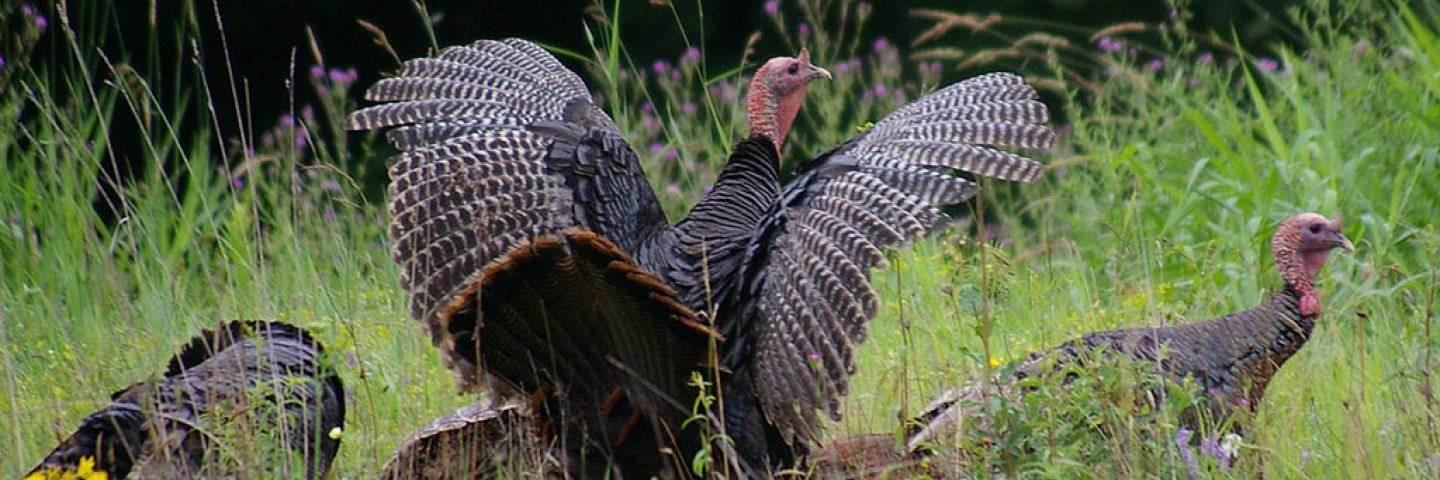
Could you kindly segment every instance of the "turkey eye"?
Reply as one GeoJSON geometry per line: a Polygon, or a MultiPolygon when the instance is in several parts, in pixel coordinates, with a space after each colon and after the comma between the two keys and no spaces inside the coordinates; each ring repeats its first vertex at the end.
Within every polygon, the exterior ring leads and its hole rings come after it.
{"type": "Polygon", "coordinates": [[[794,75],[798,73],[798,64],[791,64],[787,70],[790,75],[794,75]]]}
{"type": "Polygon", "coordinates": [[[1311,233],[1315,233],[1316,234],[1320,233],[1321,227],[1319,224],[1312,224],[1309,229],[1311,233]]]}

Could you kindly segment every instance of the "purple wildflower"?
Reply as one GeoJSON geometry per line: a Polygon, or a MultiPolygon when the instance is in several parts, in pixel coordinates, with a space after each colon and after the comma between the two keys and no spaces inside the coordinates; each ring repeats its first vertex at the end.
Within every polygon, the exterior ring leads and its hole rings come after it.
{"type": "Polygon", "coordinates": [[[1369,45],[1364,40],[1357,40],[1352,48],[1352,59],[1359,59],[1366,51],[1369,45]]]}
{"type": "Polygon", "coordinates": [[[1279,66],[1278,61],[1271,59],[1262,57],[1256,59],[1254,62],[1256,67],[1266,72],[1274,72],[1279,66]]]}
{"type": "Polygon", "coordinates": [[[280,120],[281,124],[287,127],[293,127],[295,124],[295,117],[291,114],[287,113],[282,115],[280,120]]]}
{"type": "Polygon", "coordinates": [[[314,120],[315,114],[313,106],[309,105],[304,105],[301,110],[301,117],[306,120],[314,120]]]}
{"type": "Polygon", "coordinates": [[[669,63],[664,60],[656,59],[652,65],[652,70],[657,74],[663,74],[667,72],[670,68],[669,63]]]}
{"type": "Polygon", "coordinates": [[[651,144],[649,150],[652,155],[660,154],[664,149],[664,145],[658,142],[656,142],[651,144]]]}
{"type": "Polygon", "coordinates": [[[680,194],[680,187],[676,184],[672,183],[668,184],[665,190],[667,194],[676,195],[680,194]]]}
{"type": "Polygon", "coordinates": [[[322,66],[318,65],[312,65],[309,70],[309,76],[313,79],[320,79],[325,77],[325,70],[322,66]]]}
{"type": "Polygon", "coordinates": [[[48,26],[48,20],[43,16],[36,16],[34,19],[34,24],[37,28],[41,30],[45,30],[48,26]]]}
{"type": "Polygon", "coordinates": [[[343,86],[349,84],[349,78],[345,71],[338,69],[331,69],[328,73],[328,77],[331,83],[339,86],[343,86]]]}
{"type": "Polygon", "coordinates": [[[1180,454],[1182,459],[1190,468],[1193,473],[1198,471],[1198,465],[1191,453],[1189,446],[1189,439],[1192,432],[1185,428],[1181,428],[1176,432],[1175,439],[1175,444],[1180,454]]]}
{"type": "Polygon", "coordinates": [[[849,62],[838,62],[834,68],[834,73],[838,75],[848,73],[850,69],[849,62]]]}
{"type": "Polygon", "coordinates": [[[763,6],[764,10],[767,15],[774,16],[778,14],[778,0],[769,0],[763,6]]]}
{"type": "Polygon", "coordinates": [[[346,356],[345,354],[346,363],[352,368],[357,366],[357,363],[354,352],[353,350],[346,350],[346,356]]]}
{"type": "Polygon", "coordinates": [[[302,184],[298,182],[291,182],[291,190],[292,194],[297,195],[302,194],[304,190],[302,184]]]}
{"type": "Polygon", "coordinates": [[[668,160],[675,160],[678,156],[678,149],[669,149],[665,151],[664,157],[668,160]]]}
{"type": "Polygon", "coordinates": [[[5,65],[5,61],[3,55],[0,55],[0,67],[2,67],[5,65]]]}
{"type": "Polygon", "coordinates": [[[1152,71],[1158,72],[1162,70],[1164,65],[1163,60],[1159,59],[1154,59],[1146,63],[1146,67],[1152,71]]]}
{"type": "Polygon", "coordinates": [[[808,35],[810,30],[808,23],[802,22],[797,25],[797,36],[804,37],[808,35]]]}
{"type": "Polygon", "coordinates": [[[700,58],[700,51],[694,46],[687,48],[680,58],[680,63],[683,65],[698,62],[700,58]]]}
{"type": "Polygon", "coordinates": [[[874,88],[874,94],[878,97],[886,95],[888,91],[887,87],[883,84],[876,84],[874,88]]]}
{"type": "Polygon", "coordinates": [[[1302,447],[1300,451],[1298,462],[1298,467],[1303,468],[1308,462],[1312,458],[1312,453],[1306,448],[1302,447]]]}
{"type": "Polygon", "coordinates": [[[878,37],[874,42],[872,47],[874,51],[879,52],[887,50],[890,48],[890,45],[887,38],[883,37],[878,37]]]}
{"type": "Polygon", "coordinates": [[[683,103],[681,108],[682,112],[686,114],[690,114],[694,113],[697,109],[696,103],[687,100],[683,103]]]}
{"type": "Polygon", "coordinates": [[[1125,46],[1123,41],[1113,39],[1113,38],[1107,36],[1105,37],[1101,37],[1097,42],[1097,46],[1103,51],[1115,53],[1124,50],[1125,46]]]}
{"type": "Polygon", "coordinates": [[[653,103],[649,102],[644,102],[646,103],[642,104],[641,111],[646,113],[654,111],[654,107],[653,103]]]}
{"type": "Polygon", "coordinates": [[[237,175],[231,178],[231,186],[235,189],[240,189],[244,187],[244,182],[242,177],[237,175]]]}
{"type": "Polygon", "coordinates": [[[939,62],[933,61],[932,62],[922,63],[921,65],[923,69],[922,73],[934,76],[940,76],[942,71],[942,66],[939,62]]]}
{"type": "Polygon", "coordinates": [[[681,78],[681,73],[679,69],[670,70],[670,74],[672,82],[679,82],[681,78]]]}
{"type": "Polygon", "coordinates": [[[1170,12],[1169,17],[1173,19],[1178,17],[1178,9],[1173,8],[1170,12]]]}
{"type": "Polygon", "coordinates": [[[262,135],[261,140],[262,146],[267,147],[267,148],[273,146],[275,142],[275,136],[273,132],[266,132],[262,135]]]}
{"type": "Polygon", "coordinates": [[[340,191],[341,187],[337,181],[329,179],[327,179],[322,182],[322,189],[327,191],[336,192],[340,191]]]}
{"type": "Polygon", "coordinates": [[[1202,453],[1213,457],[1220,461],[1222,468],[1229,469],[1230,456],[1223,450],[1217,437],[1211,436],[1201,440],[1200,449],[1202,453]]]}
{"type": "Polygon", "coordinates": [[[813,362],[821,360],[820,359],[820,355],[816,352],[811,352],[808,356],[809,360],[813,362]]]}
{"type": "Polygon", "coordinates": [[[27,17],[35,16],[36,10],[33,4],[25,3],[21,8],[22,13],[27,17]]]}
{"type": "Polygon", "coordinates": [[[1214,55],[1209,52],[1205,52],[1200,55],[1195,62],[1199,65],[1206,65],[1212,63],[1214,60],[1214,55]]]}
{"type": "Polygon", "coordinates": [[[302,125],[296,132],[294,143],[296,147],[301,148],[305,148],[308,144],[308,129],[302,125]]]}

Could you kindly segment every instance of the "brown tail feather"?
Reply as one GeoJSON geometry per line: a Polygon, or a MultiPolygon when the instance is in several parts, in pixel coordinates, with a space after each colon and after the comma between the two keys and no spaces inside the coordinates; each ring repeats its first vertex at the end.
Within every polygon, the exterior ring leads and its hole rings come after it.
{"type": "Polygon", "coordinates": [[[898,478],[922,477],[927,474],[935,475],[923,459],[906,452],[904,445],[898,443],[895,436],[890,434],[866,434],[837,439],[826,444],[809,457],[813,470],[814,478],[887,478],[891,476],[898,478]]]}
{"type": "Polygon", "coordinates": [[[542,439],[532,427],[528,412],[518,403],[496,406],[486,400],[459,409],[450,415],[436,419],[401,445],[387,461],[380,476],[382,480],[500,478],[526,477],[531,478],[554,478],[560,476],[559,459],[551,443],[542,439]]]}
{"type": "Polygon", "coordinates": [[[658,471],[661,446],[672,446],[663,432],[678,432],[696,392],[688,385],[691,372],[698,370],[715,335],[676,299],[675,293],[651,273],[644,270],[614,244],[592,232],[575,228],[556,236],[540,236],[514,247],[509,253],[486,266],[469,288],[456,297],[452,307],[436,316],[443,337],[437,343],[452,367],[457,367],[464,385],[480,384],[476,365],[514,391],[543,393],[535,407],[538,421],[572,449],[596,447],[611,458],[594,459],[602,464],[612,461],[622,471],[658,471]]]}

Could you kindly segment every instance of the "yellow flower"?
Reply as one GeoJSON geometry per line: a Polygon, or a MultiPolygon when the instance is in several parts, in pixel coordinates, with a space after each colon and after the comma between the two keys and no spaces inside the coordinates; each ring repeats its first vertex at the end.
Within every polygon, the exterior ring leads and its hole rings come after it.
{"type": "Polygon", "coordinates": [[[329,430],[328,435],[330,439],[337,440],[341,439],[342,433],[342,429],[337,426],[329,430]]]}
{"type": "Polygon", "coordinates": [[[93,457],[86,456],[81,458],[79,463],[79,467],[76,473],[76,478],[84,480],[108,480],[108,473],[102,470],[98,470],[94,469],[96,461],[93,457]]]}
{"type": "Polygon", "coordinates": [[[47,467],[36,471],[25,477],[25,480],[108,480],[108,473],[102,470],[95,470],[95,457],[85,456],[78,461],[78,468],[74,470],[64,469],[57,467],[47,467]]]}
{"type": "Polygon", "coordinates": [[[993,367],[997,367],[999,366],[999,362],[996,358],[992,357],[989,357],[988,361],[990,366],[993,367]]]}

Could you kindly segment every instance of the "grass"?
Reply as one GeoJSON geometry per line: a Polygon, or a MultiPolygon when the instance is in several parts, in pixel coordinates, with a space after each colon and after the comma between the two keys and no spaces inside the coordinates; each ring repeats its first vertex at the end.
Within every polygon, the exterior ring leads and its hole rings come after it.
{"type": "MultiPolygon", "coordinates": [[[[1304,35],[1299,47],[1277,48],[1277,69],[1218,35],[1189,35],[1177,28],[1133,57],[1080,44],[1027,43],[1024,67],[1037,82],[1061,92],[1068,132],[1043,180],[1023,187],[990,182],[971,226],[892,254],[893,269],[873,275],[884,309],[860,354],[860,371],[836,435],[896,430],[898,415],[915,414],[936,392],[1039,349],[1092,330],[1197,320],[1255,305],[1280,283],[1268,257],[1267,240],[1276,222],[1296,211],[1342,212],[1357,253],[1334,255],[1319,281],[1325,310],[1314,337],[1274,380],[1243,447],[1263,459],[1227,472],[1205,462],[1207,474],[1291,478],[1433,477],[1440,474],[1432,355],[1440,240],[1434,217],[1440,210],[1440,50],[1434,10],[1386,5],[1340,7],[1313,1],[1290,19],[1304,35]]],[[[0,475],[18,476],[117,389],[161,370],[166,358],[199,329],[229,318],[274,318],[309,328],[331,351],[349,390],[349,415],[336,469],[340,478],[373,475],[396,444],[433,418],[465,403],[418,325],[409,319],[384,238],[383,200],[363,181],[379,169],[384,152],[374,137],[341,137],[339,121],[353,105],[344,76],[311,78],[297,87],[326,90],[310,116],[297,104],[290,119],[251,119],[240,132],[217,132],[215,118],[234,118],[245,108],[215,100],[231,85],[194,85],[174,94],[158,94],[173,78],[92,53],[85,28],[53,18],[50,27],[67,47],[26,67],[8,50],[0,112],[20,122],[0,124],[0,274],[0,433],[0,475]],[[114,179],[113,127],[118,118],[135,118],[145,153],[139,173],[114,179]]],[[[632,33],[597,22],[587,79],[640,153],[672,218],[677,218],[718,172],[730,141],[743,133],[742,74],[779,47],[764,42],[766,53],[723,61],[698,48],[698,55],[661,65],[627,57],[623,43],[632,33]]],[[[860,5],[843,2],[829,11],[787,2],[775,30],[790,44],[806,43],[838,78],[813,89],[786,157],[791,165],[851,135],[856,128],[972,66],[959,60],[933,65],[854,33],[864,23],[860,5]],[[794,20],[813,26],[803,39],[795,37],[794,20]]],[[[975,445],[990,455],[971,468],[1055,477],[1186,476],[1173,416],[1133,411],[1083,395],[1042,400],[1057,411],[1078,402],[1111,425],[1110,434],[1060,433],[1071,417],[1030,419],[975,445]],[[1005,453],[1007,445],[1056,438],[1049,449],[1005,453]]],[[[241,445],[239,458],[263,458],[264,445],[241,445]]],[[[188,62],[177,76],[226,66],[188,62]]]]}

